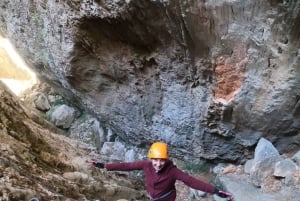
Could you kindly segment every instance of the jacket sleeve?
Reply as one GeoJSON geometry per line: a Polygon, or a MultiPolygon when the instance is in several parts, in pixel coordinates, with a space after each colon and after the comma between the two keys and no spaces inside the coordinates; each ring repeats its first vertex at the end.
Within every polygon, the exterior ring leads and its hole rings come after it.
{"type": "Polygon", "coordinates": [[[204,182],[200,180],[193,177],[177,168],[174,168],[173,172],[176,179],[177,180],[179,180],[186,184],[188,186],[194,189],[199,190],[212,194],[214,194],[215,190],[215,186],[212,185],[204,182]]]}
{"type": "Polygon", "coordinates": [[[146,165],[147,161],[138,161],[136,162],[127,162],[113,163],[109,163],[105,164],[105,168],[109,171],[128,171],[139,170],[143,170],[144,166],[146,165]]]}

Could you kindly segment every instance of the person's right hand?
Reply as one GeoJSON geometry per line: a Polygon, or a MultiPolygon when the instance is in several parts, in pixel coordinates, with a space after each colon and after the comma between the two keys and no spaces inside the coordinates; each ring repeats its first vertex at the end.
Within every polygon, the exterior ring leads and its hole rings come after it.
{"type": "Polygon", "coordinates": [[[89,164],[94,167],[96,167],[102,169],[105,167],[105,164],[97,161],[97,160],[92,159],[92,160],[89,161],[89,164]]]}

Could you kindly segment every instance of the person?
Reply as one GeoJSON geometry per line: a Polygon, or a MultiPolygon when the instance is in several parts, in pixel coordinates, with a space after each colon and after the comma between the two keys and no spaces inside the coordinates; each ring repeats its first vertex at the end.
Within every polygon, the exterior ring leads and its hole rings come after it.
{"type": "Polygon", "coordinates": [[[95,160],[89,161],[92,166],[103,169],[104,168],[108,171],[127,171],[140,170],[144,171],[145,181],[145,187],[150,201],[175,201],[176,197],[176,193],[175,184],[176,180],[182,181],[186,185],[197,190],[200,190],[211,194],[215,194],[223,198],[227,198],[227,200],[232,200],[232,196],[230,193],[220,190],[214,186],[197,179],[184,172],[178,168],[176,166],[169,158],[167,144],[163,142],[154,142],[151,146],[148,152],[148,158],[151,160],[144,160],[132,162],[108,163],[102,163],[95,160]]]}

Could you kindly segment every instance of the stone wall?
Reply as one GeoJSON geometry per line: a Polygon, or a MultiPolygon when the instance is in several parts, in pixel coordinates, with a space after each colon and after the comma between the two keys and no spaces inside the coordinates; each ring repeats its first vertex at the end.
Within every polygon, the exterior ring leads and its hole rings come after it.
{"type": "Polygon", "coordinates": [[[5,0],[0,3],[0,32],[11,41],[42,80],[47,82],[75,101],[79,101],[82,106],[94,112],[104,125],[126,142],[142,147],[156,140],[166,141],[172,148],[172,154],[180,158],[193,159],[203,158],[239,161],[250,156],[256,141],[262,136],[271,140],[280,152],[297,150],[299,146],[299,98],[300,94],[299,81],[299,9],[300,3],[296,1],[233,1],[229,0],[161,1],[156,0],[146,1],[131,0],[125,1],[111,1],[39,0],[27,1],[5,0]]]}

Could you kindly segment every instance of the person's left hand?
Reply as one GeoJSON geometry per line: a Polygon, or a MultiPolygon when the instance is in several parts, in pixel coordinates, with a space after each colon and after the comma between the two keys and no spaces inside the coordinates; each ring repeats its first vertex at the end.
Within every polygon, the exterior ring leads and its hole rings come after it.
{"type": "Polygon", "coordinates": [[[233,198],[232,194],[229,193],[221,190],[217,190],[216,193],[219,197],[226,198],[228,199],[226,200],[230,200],[229,201],[233,199],[233,198]]]}

